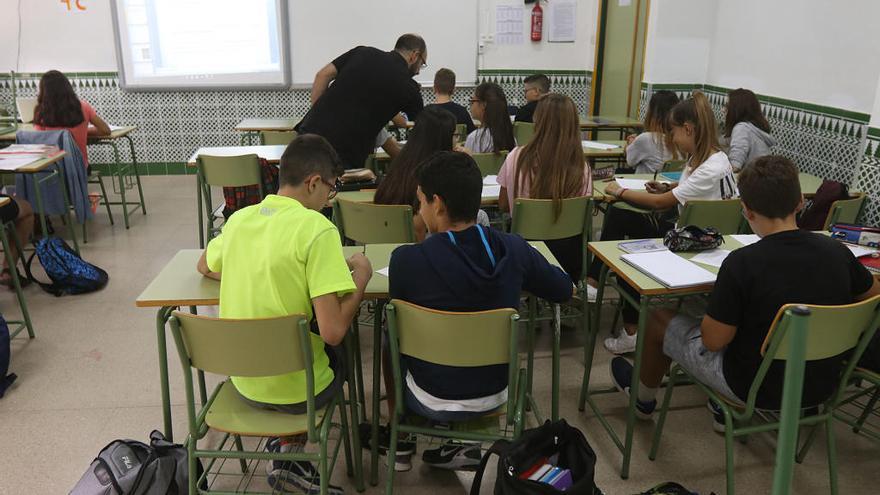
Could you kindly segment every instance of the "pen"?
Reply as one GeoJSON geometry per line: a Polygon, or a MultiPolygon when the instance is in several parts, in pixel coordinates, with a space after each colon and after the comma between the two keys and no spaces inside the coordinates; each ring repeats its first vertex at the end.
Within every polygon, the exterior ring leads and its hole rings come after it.
{"type": "Polygon", "coordinates": [[[657,175],[658,171],[656,170],[655,169],[653,176],[653,181],[656,181],[657,179],[657,175]]]}

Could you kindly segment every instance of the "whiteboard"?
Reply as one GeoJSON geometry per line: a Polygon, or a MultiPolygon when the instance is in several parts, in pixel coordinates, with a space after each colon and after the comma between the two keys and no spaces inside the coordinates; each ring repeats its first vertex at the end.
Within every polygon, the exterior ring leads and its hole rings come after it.
{"type": "Polygon", "coordinates": [[[405,33],[417,33],[425,39],[428,53],[427,65],[415,79],[422,84],[431,85],[435,71],[444,66],[455,71],[458,85],[476,82],[478,42],[478,2],[472,0],[291,0],[289,5],[292,78],[294,85],[311,85],[318,70],[341,54],[358,45],[372,46],[384,50],[392,50],[398,37],[405,33]]]}

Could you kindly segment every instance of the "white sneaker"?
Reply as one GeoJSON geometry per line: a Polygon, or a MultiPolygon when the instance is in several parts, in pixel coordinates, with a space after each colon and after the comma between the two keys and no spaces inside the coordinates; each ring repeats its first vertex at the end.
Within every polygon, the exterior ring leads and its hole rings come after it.
{"type": "Polygon", "coordinates": [[[634,352],[636,347],[637,336],[628,334],[625,329],[621,329],[620,334],[616,337],[610,337],[604,340],[604,347],[610,352],[614,354],[624,354],[634,352]]]}
{"type": "Polygon", "coordinates": [[[595,303],[597,299],[597,294],[598,290],[594,287],[588,284],[587,283],[586,288],[587,298],[589,303],[595,303]]]}

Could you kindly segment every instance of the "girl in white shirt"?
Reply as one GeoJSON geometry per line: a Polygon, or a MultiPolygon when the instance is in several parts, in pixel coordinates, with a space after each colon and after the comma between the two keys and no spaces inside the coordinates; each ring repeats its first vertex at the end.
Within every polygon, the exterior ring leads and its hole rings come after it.
{"type": "Polygon", "coordinates": [[[470,100],[470,110],[474,119],[481,121],[481,127],[470,133],[467,137],[465,145],[466,151],[473,153],[487,153],[513,150],[515,144],[512,124],[508,113],[506,97],[501,87],[497,84],[489,82],[484,82],[476,87],[474,95],[470,100]]]}
{"type": "MultiPolygon", "coordinates": [[[[718,200],[739,197],[734,172],[726,154],[721,150],[718,143],[716,122],[706,95],[695,91],[692,97],[675,105],[670,116],[670,130],[675,147],[688,158],[679,183],[647,182],[645,191],[621,188],[616,182],[610,182],[605,189],[606,193],[637,207],[653,210],[668,210],[675,206],[680,213],[686,203],[692,200],[718,200]]],[[[668,220],[617,208],[609,208],[609,216],[606,220],[601,240],[617,240],[625,238],[645,238],[662,237],[675,225],[668,220]]],[[[638,312],[629,305],[624,305],[624,331],[616,338],[607,339],[604,345],[612,352],[621,354],[635,349],[638,312]]],[[[600,266],[595,263],[590,272],[591,277],[597,278],[600,266]]],[[[639,296],[631,291],[635,298],[639,296]]]]}

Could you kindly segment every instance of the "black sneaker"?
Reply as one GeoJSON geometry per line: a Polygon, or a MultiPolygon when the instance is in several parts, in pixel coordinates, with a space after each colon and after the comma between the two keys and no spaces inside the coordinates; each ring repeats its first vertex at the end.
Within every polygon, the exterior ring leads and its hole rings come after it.
{"type": "MultiPolygon", "coordinates": [[[[633,366],[624,358],[619,356],[612,359],[610,363],[610,374],[616,388],[628,397],[633,377],[633,366]]],[[[656,408],[657,404],[656,399],[649,402],[644,402],[636,399],[636,416],[641,419],[650,420],[656,408]]]]}
{"type": "Polygon", "coordinates": [[[482,456],[481,448],[480,444],[453,442],[449,442],[437,448],[424,451],[422,457],[423,462],[433,467],[454,470],[475,470],[480,464],[482,456]]]}
{"type": "MultiPolygon", "coordinates": [[[[416,450],[415,442],[404,440],[398,440],[396,448],[395,465],[395,471],[402,472],[411,470],[412,466],[411,459],[416,450]]],[[[390,428],[386,425],[380,425],[378,431],[378,449],[379,454],[386,457],[386,466],[388,462],[387,456],[388,446],[390,443],[390,428]]],[[[359,433],[362,447],[367,450],[371,450],[371,424],[362,422],[359,426],[359,433]]]]}
{"type": "MultiPolygon", "coordinates": [[[[290,461],[272,460],[267,463],[267,482],[273,489],[283,493],[293,492],[297,493],[302,492],[309,495],[315,495],[320,494],[320,475],[317,469],[308,461],[290,461]]],[[[282,445],[278,437],[269,439],[266,446],[267,451],[273,453],[290,452],[291,445],[282,445]]],[[[344,495],[344,490],[340,487],[328,484],[327,493],[331,495],[344,495]]]]}
{"type": "Polygon", "coordinates": [[[711,399],[707,400],[707,407],[713,416],[713,430],[718,433],[724,434],[726,430],[726,426],[724,414],[721,406],[711,399]]]}

